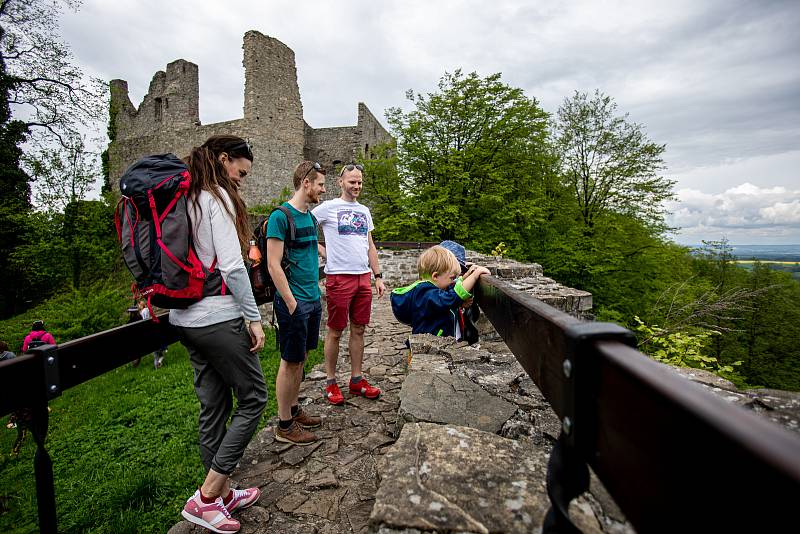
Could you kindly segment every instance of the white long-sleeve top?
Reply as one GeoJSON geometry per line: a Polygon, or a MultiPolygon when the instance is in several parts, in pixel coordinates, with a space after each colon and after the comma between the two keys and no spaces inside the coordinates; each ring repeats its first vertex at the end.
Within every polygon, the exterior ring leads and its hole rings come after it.
{"type": "MultiPolygon", "coordinates": [[[[201,327],[208,326],[240,317],[253,321],[260,321],[261,317],[256,304],[242,256],[234,221],[217,199],[206,191],[201,191],[196,200],[199,209],[195,210],[193,199],[188,200],[188,208],[193,230],[195,251],[204,266],[210,267],[216,257],[216,267],[220,272],[227,287],[227,294],[206,297],[185,309],[171,309],[169,319],[171,324],[184,327],[201,327]]],[[[220,189],[219,193],[234,214],[232,203],[226,192],[220,189]]]]}

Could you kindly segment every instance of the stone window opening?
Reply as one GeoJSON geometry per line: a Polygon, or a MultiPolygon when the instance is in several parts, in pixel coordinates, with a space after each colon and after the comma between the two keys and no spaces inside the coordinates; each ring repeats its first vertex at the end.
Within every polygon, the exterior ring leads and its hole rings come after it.
{"type": "Polygon", "coordinates": [[[366,158],[370,157],[368,156],[369,152],[369,144],[367,143],[365,144],[364,153],[364,157],[366,158]]]}
{"type": "Polygon", "coordinates": [[[155,120],[157,121],[161,121],[162,119],[162,99],[160,98],[155,98],[154,101],[155,120]]]}

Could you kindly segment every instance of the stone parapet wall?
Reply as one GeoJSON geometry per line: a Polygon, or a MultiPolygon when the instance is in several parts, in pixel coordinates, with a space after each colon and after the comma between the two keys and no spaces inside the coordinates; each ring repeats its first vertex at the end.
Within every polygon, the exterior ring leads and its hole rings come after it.
{"type": "MultiPolygon", "coordinates": [[[[567,287],[543,275],[542,265],[532,263],[523,263],[510,259],[483,255],[472,251],[467,251],[467,261],[487,267],[493,275],[519,290],[529,294],[556,308],[579,318],[588,318],[592,305],[592,295],[588,292],[567,287]]],[[[401,287],[411,283],[418,279],[417,260],[422,250],[397,250],[381,249],[378,254],[386,285],[390,288],[401,287]]]]}

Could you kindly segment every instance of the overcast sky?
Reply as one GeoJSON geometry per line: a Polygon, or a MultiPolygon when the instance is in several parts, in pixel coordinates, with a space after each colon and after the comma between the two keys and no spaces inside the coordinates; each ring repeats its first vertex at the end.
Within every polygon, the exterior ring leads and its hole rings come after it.
{"type": "Polygon", "coordinates": [[[242,117],[243,98],[242,37],[251,28],[278,39],[294,50],[305,119],[313,128],[356,124],[357,101],[364,101],[385,124],[384,109],[394,106],[408,107],[404,91],[432,92],[443,73],[458,68],[484,76],[501,71],[505,82],[522,88],[552,114],[572,92],[599,89],[612,97],[632,121],[643,125],[652,141],[666,144],[667,177],[676,180],[677,197],[669,223],[682,228],[675,239],[684,244],[725,237],[737,244],[800,244],[800,1],[691,0],[655,1],[589,0],[552,2],[506,1],[337,1],[85,0],[79,12],[64,14],[62,35],[87,73],[108,80],[118,77],[127,81],[134,106],[139,104],[154,73],[180,57],[200,65],[200,121],[210,123],[242,117]]]}

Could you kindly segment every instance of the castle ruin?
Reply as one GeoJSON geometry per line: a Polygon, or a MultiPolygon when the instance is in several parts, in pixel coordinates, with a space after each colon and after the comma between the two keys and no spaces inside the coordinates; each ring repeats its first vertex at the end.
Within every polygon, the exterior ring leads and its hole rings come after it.
{"type": "MultiPolygon", "coordinates": [[[[149,154],[171,152],[183,157],[214,134],[232,134],[248,139],[253,146],[254,162],[251,176],[243,182],[242,193],[247,204],[251,206],[271,203],[288,186],[291,190],[291,176],[296,165],[303,160],[319,161],[328,170],[353,161],[361,154],[369,156],[371,147],[391,141],[391,137],[363,102],[358,104],[357,125],[315,129],[305,123],[298,84],[294,52],[279,40],[254,31],[249,31],[244,35],[243,62],[245,70],[244,106],[242,119],[204,125],[199,121],[199,97],[198,66],[183,59],[168,63],[166,71],[157,71],[140,106],[136,108],[129,99],[127,81],[111,80],[111,111],[116,132],[109,149],[109,166],[112,189],[116,192],[119,178],[127,167],[141,157],[149,154]]],[[[329,196],[339,194],[331,190],[329,196]]],[[[328,180],[332,187],[334,180],[328,180]]]]}

